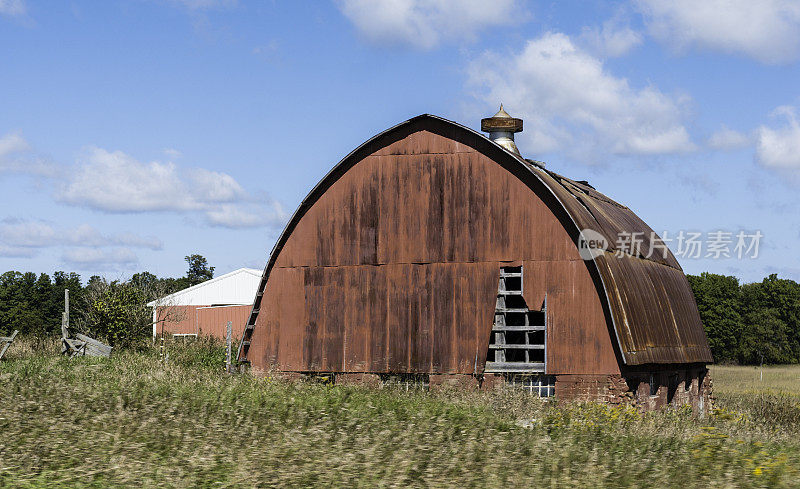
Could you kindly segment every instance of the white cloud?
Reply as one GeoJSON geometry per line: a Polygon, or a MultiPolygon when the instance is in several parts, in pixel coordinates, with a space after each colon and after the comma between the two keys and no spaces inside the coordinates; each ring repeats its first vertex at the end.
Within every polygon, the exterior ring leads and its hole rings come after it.
{"type": "Polygon", "coordinates": [[[92,268],[103,268],[125,266],[129,267],[138,263],[138,257],[133,251],[127,248],[97,249],[99,248],[72,248],[65,250],[62,256],[62,260],[79,268],[83,267],[92,268]]]}
{"type": "Polygon", "coordinates": [[[800,3],[796,0],[706,0],[702,1],[688,0],[636,0],[636,4],[645,17],[652,36],[680,50],[695,46],[701,48],[745,55],[765,63],[778,63],[796,60],[800,54],[800,3]]]}
{"type": "Polygon", "coordinates": [[[0,244],[0,257],[15,258],[32,258],[36,253],[35,249],[24,247],[17,247],[0,244]]]}
{"type": "Polygon", "coordinates": [[[229,175],[220,172],[216,172],[203,169],[196,169],[191,172],[189,176],[192,186],[192,190],[199,201],[206,202],[230,202],[235,201],[245,196],[245,191],[234,178],[229,175]]]}
{"type": "Polygon", "coordinates": [[[14,258],[30,258],[36,256],[40,249],[53,248],[62,249],[62,260],[79,269],[110,269],[128,268],[138,262],[138,257],[131,248],[159,250],[164,246],[157,237],[140,236],[132,233],[103,234],[86,224],[75,227],[62,227],[43,221],[12,219],[0,220],[0,256],[14,258]]]}
{"type": "Polygon", "coordinates": [[[454,40],[473,40],[479,31],[492,27],[513,24],[528,17],[528,13],[517,0],[496,0],[489,2],[482,0],[339,0],[338,4],[341,11],[367,40],[378,43],[409,45],[423,49],[430,49],[442,42],[454,40]]]}
{"type": "Polygon", "coordinates": [[[110,152],[100,148],[92,147],[87,151],[87,155],[82,159],[66,184],[60,191],[58,196],[63,202],[111,212],[131,212],[192,209],[198,206],[181,179],[174,164],[157,162],[143,163],[120,151],[110,152]]]}
{"type": "Polygon", "coordinates": [[[182,157],[183,156],[182,152],[176,149],[172,148],[165,148],[163,151],[164,155],[171,159],[178,159],[182,157]]]}
{"type": "Polygon", "coordinates": [[[161,250],[163,247],[163,242],[158,238],[154,236],[141,236],[129,232],[104,235],[88,224],[84,224],[74,228],[65,230],[61,233],[65,240],[65,244],[80,246],[94,247],[117,246],[125,246],[155,250],[161,250]]]}
{"type": "Polygon", "coordinates": [[[596,28],[584,27],[581,36],[581,40],[587,45],[587,49],[596,54],[605,57],[618,57],[626,54],[632,49],[642,43],[642,38],[641,34],[635,31],[615,18],[604,22],[601,28],[596,28]]]}
{"type": "Polygon", "coordinates": [[[29,144],[18,134],[14,133],[10,133],[0,138],[0,161],[17,153],[29,151],[30,147],[29,144]]]}
{"type": "Polygon", "coordinates": [[[40,176],[53,176],[57,170],[55,165],[41,157],[34,154],[33,150],[28,142],[18,133],[9,133],[0,137],[0,174],[5,173],[16,173],[40,176]]]}
{"type": "Polygon", "coordinates": [[[274,201],[270,204],[266,205],[253,205],[225,204],[217,207],[206,212],[206,219],[209,225],[230,228],[242,228],[262,226],[277,227],[284,225],[288,220],[289,216],[278,202],[274,201]]]}
{"type": "Polygon", "coordinates": [[[800,170],[800,125],[797,119],[795,107],[783,106],[778,108],[773,112],[774,116],[785,116],[786,124],[780,127],[774,128],[760,126],[757,131],[756,154],[757,161],[763,165],[770,168],[788,170],[800,170]]]}
{"type": "Polygon", "coordinates": [[[54,228],[48,224],[41,222],[36,222],[13,220],[6,220],[0,227],[0,242],[16,247],[37,247],[48,246],[54,243],[57,239],[57,234],[54,228]]]}
{"type": "Polygon", "coordinates": [[[649,155],[686,152],[695,149],[682,122],[682,99],[666,96],[655,87],[633,88],[626,79],[615,77],[607,71],[601,60],[576,47],[569,37],[560,33],[547,33],[539,38],[528,41],[520,54],[507,56],[489,52],[471,63],[468,72],[470,86],[474,87],[479,98],[494,106],[502,101],[512,114],[525,120],[525,131],[518,137],[527,144],[530,156],[556,150],[567,150],[573,157],[589,162],[595,162],[606,154],[631,155],[649,155]]]}
{"type": "Polygon", "coordinates": [[[726,151],[731,150],[741,149],[752,144],[752,137],[746,134],[730,129],[723,125],[721,129],[713,134],[707,141],[707,145],[713,149],[726,151]]]}
{"type": "Polygon", "coordinates": [[[0,15],[16,16],[25,14],[26,10],[26,3],[22,0],[0,0],[0,15]]]}
{"type": "Polygon", "coordinates": [[[133,233],[124,233],[104,235],[87,223],[76,227],[59,227],[44,221],[35,221],[15,219],[5,219],[0,224],[0,244],[14,249],[31,248],[39,248],[59,246],[103,247],[118,246],[125,246],[158,250],[163,249],[163,244],[160,239],[152,236],[140,236],[133,233]]]}
{"type": "Polygon", "coordinates": [[[141,212],[200,213],[209,225],[233,227],[250,227],[273,225],[274,212],[271,208],[280,204],[268,198],[253,199],[233,177],[225,173],[198,168],[182,168],[170,162],[164,163],[156,161],[144,163],[120,151],[112,152],[92,146],[79,161],[65,184],[57,190],[57,198],[63,202],[110,213],[141,212]],[[255,209],[259,212],[245,210],[242,206],[255,209]]]}

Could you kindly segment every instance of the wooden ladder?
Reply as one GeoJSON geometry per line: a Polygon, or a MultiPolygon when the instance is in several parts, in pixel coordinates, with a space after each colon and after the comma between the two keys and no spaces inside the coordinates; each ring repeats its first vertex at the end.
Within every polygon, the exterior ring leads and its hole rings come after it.
{"type": "Polygon", "coordinates": [[[511,372],[526,373],[545,373],[546,343],[546,315],[547,300],[546,295],[542,311],[530,311],[523,296],[523,268],[519,267],[501,267],[495,313],[485,371],[489,373],[507,373],[511,372]]]}

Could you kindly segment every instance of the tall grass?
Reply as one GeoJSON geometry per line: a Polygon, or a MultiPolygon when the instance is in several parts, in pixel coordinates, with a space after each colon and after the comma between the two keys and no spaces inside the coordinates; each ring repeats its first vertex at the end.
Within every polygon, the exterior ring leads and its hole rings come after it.
{"type": "Polygon", "coordinates": [[[156,348],[137,352],[116,352],[110,359],[64,358],[49,352],[17,350],[0,367],[0,487],[538,487],[797,487],[800,482],[800,438],[778,418],[755,420],[758,415],[725,408],[700,421],[683,409],[643,415],[630,408],[591,404],[546,403],[515,391],[488,393],[453,390],[427,393],[285,382],[277,379],[223,374],[221,366],[223,351],[218,343],[169,344],[169,361],[162,362],[156,348]]]}
{"type": "Polygon", "coordinates": [[[736,411],[746,416],[755,429],[764,430],[775,430],[797,434],[800,438],[800,365],[786,365],[782,366],[752,367],[716,366],[711,369],[714,382],[714,392],[717,398],[717,404],[727,409],[736,411]]]}

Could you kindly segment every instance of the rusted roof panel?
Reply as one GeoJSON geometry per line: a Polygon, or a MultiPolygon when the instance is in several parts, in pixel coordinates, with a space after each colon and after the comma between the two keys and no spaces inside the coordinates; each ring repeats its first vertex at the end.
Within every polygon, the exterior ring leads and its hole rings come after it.
{"type": "Polygon", "coordinates": [[[708,363],[712,359],[695,301],[687,280],[682,271],[656,262],[628,255],[621,256],[606,252],[595,259],[606,289],[608,304],[615,319],[615,328],[620,347],[625,353],[626,365],[636,365],[650,363],[708,363]]]}
{"type": "Polygon", "coordinates": [[[552,172],[532,165],[531,170],[539,174],[548,185],[557,195],[581,230],[590,229],[598,232],[606,238],[609,251],[619,251],[618,239],[622,232],[638,242],[637,246],[628,246],[636,255],[680,270],[680,265],[661,239],[646,223],[627,207],[616,202],[592,188],[552,172]]]}
{"type": "Polygon", "coordinates": [[[607,242],[607,251],[593,260],[601,277],[613,321],[618,343],[626,364],[637,365],[649,363],[705,363],[713,361],[692,291],[677,260],[658,235],[629,208],[616,202],[592,188],[536,166],[529,165],[530,169],[539,175],[566,208],[579,230],[591,229],[603,235],[607,242]],[[641,242],[635,247],[627,246],[621,251],[617,239],[623,232],[641,242]]]}

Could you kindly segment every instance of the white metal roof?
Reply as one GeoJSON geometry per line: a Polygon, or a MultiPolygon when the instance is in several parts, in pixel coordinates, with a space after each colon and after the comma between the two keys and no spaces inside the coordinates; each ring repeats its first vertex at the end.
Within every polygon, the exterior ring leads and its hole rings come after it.
{"type": "Polygon", "coordinates": [[[242,268],[179,291],[147,304],[150,308],[157,304],[162,305],[180,306],[187,305],[220,305],[225,304],[248,305],[253,303],[262,274],[261,270],[242,268]]]}

